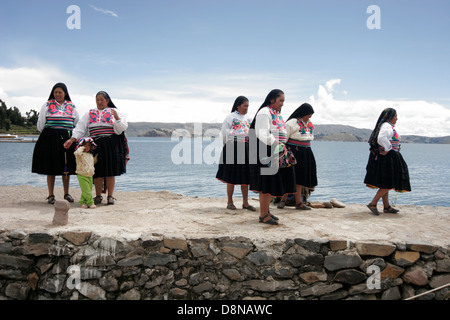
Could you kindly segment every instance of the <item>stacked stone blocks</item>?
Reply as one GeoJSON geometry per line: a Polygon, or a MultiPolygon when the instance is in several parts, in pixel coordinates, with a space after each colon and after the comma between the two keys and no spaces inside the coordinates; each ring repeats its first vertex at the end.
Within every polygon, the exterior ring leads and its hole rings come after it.
{"type": "MultiPolygon", "coordinates": [[[[397,243],[371,242],[353,242],[337,239],[289,239],[278,242],[253,241],[244,237],[225,237],[206,239],[186,239],[182,236],[152,234],[133,240],[104,237],[88,232],[63,232],[55,234],[0,230],[0,299],[33,300],[41,299],[90,300],[142,300],[146,299],[177,300],[242,300],[262,299],[291,300],[364,300],[368,299],[395,300],[410,298],[450,283],[450,246],[440,246],[412,241],[397,243]]],[[[450,295],[450,286],[442,289],[422,295],[416,299],[448,300],[450,295]]]]}

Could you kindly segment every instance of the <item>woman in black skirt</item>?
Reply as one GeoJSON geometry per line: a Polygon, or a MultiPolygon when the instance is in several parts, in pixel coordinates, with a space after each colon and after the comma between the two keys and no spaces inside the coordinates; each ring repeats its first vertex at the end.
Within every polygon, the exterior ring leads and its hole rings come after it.
{"type": "Polygon", "coordinates": [[[400,152],[400,138],[394,127],[397,121],[397,113],[395,109],[391,108],[387,108],[382,112],[372,133],[369,140],[370,148],[370,153],[366,169],[366,174],[364,182],[369,188],[379,189],[373,199],[367,206],[373,215],[378,215],[377,203],[381,197],[384,207],[383,213],[397,213],[399,210],[392,208],[389,203],[388,194],[389,190],[393,189],[398,192],[407,192],[411,191],[408,167],[400,152]]]}
{"type": "Polygon", "coordinates": [[[252,211],[257,211],[254,207],[249,204],[248,199],[248,190],[250,182],[249,151],[248,143],[249,139],[249,131],[251,120],[246,117],[249,105],[249,100],[243,96],[238,96],[235,101],[230,114],[225,119],[222,125],[221,135],[222,135],[224,144],[216,177],[219,180],[227,184],[227,209],[236,210],[233,200],[234,189],[235,185],[240,185],[243,199],[243,203],[242,208],[252,211]]]}
{"type": "MultiPolygon", "coordinates": [[[[302,187],[313,188],[317,185],[317,171],[315,158],[311,148],[311,142],[314,138],[313,132],[315,128],[310,120],[314,112],[314,111],[311,105],[307,103],[304,103],[293,112],[286,122],[287,134],[288,139],[287,144],[288,148],[292,151],[296,159],[297,163],[294,167],[297,190],[295,197],[296,203],[296,209],[301,210],[311,210],[311,208],[304,203],[302,197],[302,187]]],[[[278,209],[284,207],[287,196],[283,197],[278,205],[278,209]]]]}
{"type": "Polygon", "coordinates": [[[292,194],[296,193],[296,187],[294,169],[292,165],[284,167],[278,165],[279,155],[286,153],[286,130],[285,123],[280,113],[285,99],[284,92],[278,89],[274,89],[268,95],[256,114],[252,122],[249,136],[250,138],[250,155],[251,177],[250,190],[255,191],[259,193],[260,208],[260,215],[259,222],[274,225],[278,224],[278,218],[270,213],[269,209],[270,203],[272,197],[281,197],[286,194],[292,194]]]}
{"type": "Polygon", "coordinates": [[[55,180],[56,176],[62,176],[62,180],[64,192],[64,198],[70,202],[75,201],[69,193],[69,188],[70,176],[75,174],[76,165],[74,156],[75,146],[68,149],[63,148],[64,143],[71,137],[72,131],[79,121],[79,115],[75,106],[72,102],[65,83],[56,83],[52,89],[47,102],[42,106],[37,123],[37,129],[41,132],[34,148],[32,162],[32,172],[47,175],[48,196],[47,200],[49,204],[54,204],[56,200],[54,193],[55,180]]]}
{"type": "Polygon", "coordinates": [[[104,179],[108,195],[107,198],[107,204],[114,204],[115,199],[113,196],[115,184],[115,177],[127,172],[126,171],[126,164],[129,158],[129,154],[128,145],[124,133],[128,126],[126,119],[116,111],[116,107],[107,93],[101,90],[96,96],[97,108],[92,109],[81,118],[73,133],[73,137],[65,143],[66,148],[70,147],[72,143],[84,137],[92,137],[97,145],[94,155],[98,157],[95,166],[94,182],[96,193],[94,200],[96,205],[101,203],[103,199],[101,195],[102,193],[104,179]]]}

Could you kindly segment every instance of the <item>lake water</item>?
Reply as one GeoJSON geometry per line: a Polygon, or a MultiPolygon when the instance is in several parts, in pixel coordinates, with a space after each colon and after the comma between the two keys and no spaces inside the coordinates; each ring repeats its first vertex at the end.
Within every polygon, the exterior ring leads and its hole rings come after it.
{"type": "MultiPolygon", "coordinates": [[[[116,178],[116,190],[127,191],[153,190],[155,191],[166,190],[190,196],[207,197],[226,197],[226,185],[215,179],[217,164],[211,160],[213,141],[197,139],[171,141],[171,138],[141,138],[129,137],[130,157],[126,174],[116,178]],[[182,141],[191,145],[190,153],[182,164],[174,163],[172,154],[186,156],[186,153],[179,153],[182,141]]],[[[367,142],[337,142],[315,141],[311,144],[317,162],[318,178],[318,185],[311,196],[310,201],[328,201],[332,198],[336,198],[346,203],[368,204],[376,191],[368,188],[364,185],[365,168],[369,154],[367,142]]],[[[450,177],[450,145],[434,144],[402,144],[402,154],[409,168],[412,189],[411,193],[402,193],[390,192],[390,199],[397,204],[428,205],[435,206],[450,206],[450,185],[448,181],[450,177]]],[[[46,177],[31,173],[31,165],[34,143],[0,143],[0,185],[29,185],[46,188],[46,177]]],[[[71,178],[71,186],[79,189],[77,179],[71,178]]],[[[235,197],[240,197],[240,188],[236,188],[235,197]]],[[[57,179],[57,186],[62,186],[61,179],[57,179]]],[[[257,198],[257,194],[250,193],[251,197],[257,198]]]]}

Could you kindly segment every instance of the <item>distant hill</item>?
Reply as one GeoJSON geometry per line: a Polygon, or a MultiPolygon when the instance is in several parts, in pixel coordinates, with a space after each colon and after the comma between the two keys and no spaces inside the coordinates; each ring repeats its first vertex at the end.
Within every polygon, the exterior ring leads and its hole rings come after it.
{"type": "Polygon", "coordinates": [[[364,142],[368,141],[372,130],[366,129],[361,129],[349,126],[341,125],[320,125],[314,124],[314,139],[320,141],[343,141],[364,142]]]}
{"type": "Polygon", "coordinates": [[[207,130],[212,129],[221,130],[222,123],[171,123],[149,122],[128,122],[128,128],[126,132],[127,136],[146,137],[172,137],[172,132],[177,129],[181,130],[185,130],[192,136],[208,136],[207,130]]]}
{"type": "MultiPolygon", "coordinates": [[[[221,129],[221,123],[172,123],[150,122],[130,122],[126,134],[130,137],[171,137],[174,130],[179,129],[183,130],[191,136],[209,136],[207,131],[212,129],[216,132],[221,129]]],[[[361,129],[350,126],[340,125],[315,125],[314,139],[318,141],[337,141],[360,142],[367,142],[372,131],[371,129],[361,129]]],[[[450,144],[450,136],[442,137],[430,137],[411,135],[402,135],[402,142],[407,143],[446,144],[450,144]]]]}

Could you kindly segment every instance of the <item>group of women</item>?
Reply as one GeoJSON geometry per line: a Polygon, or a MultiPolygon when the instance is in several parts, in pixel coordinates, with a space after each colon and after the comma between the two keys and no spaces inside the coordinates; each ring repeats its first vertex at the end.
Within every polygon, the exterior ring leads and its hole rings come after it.
{"type": "Polygon", "coordinates": [[[56,200],[54,189],[56,176],[62,176],[64,199],[70,202],[75,202],[69,191],[70,175],[74,175],[76,170],[76,163],[74,154],[76,142],[83,138],[89,137],[93,138],[97,146],[94,153],[97,159],[95,166],[94,182],[96,195],[93,202],[97,205],[103,202],[102,192],[107,192],[107,204],[114,204],[114,195],[115,177],[126,172],[126,163],[128,159],[128,145],[124,133],[128,126],[125,118],[117,112],[116,107],[107,93],[103,91],[98,92],[96,96],[97,107],[90,110],[81,117],[71,99],[65,83],[57,83],[52,89],[47,102],[42,106],[36,128],[41,132],[34,148],[32,164],[32,172],[47,175],[48,196],[47,200],[49,204],[54,204],[56,200]]]}
{"type": "MultiPolygon", "coordinates": [[[[233,200],[234,187],[240,184],[243,198],[242,209],[257,211],[248,201],[249,190],[259,193],[260,214],[258,222],[273,225],[278,224],[279,218],[270,213],[270,204],[272,197],[282,198],[277,208],[283,208],[289,194],[295,194],[296,210],[311,210],[302,197],[302,188],[313,188],[318,185],[316,163],[311,147],[311,142],[314,138],[314,126],[310,120],[315,111],[310,104],[305,103],[298,107],[285,122],[280,113],[286,98],[282,90],[274,89],[268,95],[252,119],[248,119],[249,99],[240,95],[235,101],[230,114],[225,119],[222,126],[222,133],[224,145],[216,178],[227,184],[228,209],[236,210],[233,200]]],[[[33,151],[32,172],[47,175],[48,195],[47,202],[53,204],[56,200],[54,189],[56,176],[62,176],[64,199],[70,202],[75,202],[69,191],[70,175],[75,174],[76,166],[74,154],[76,142],[83,138],[89,137],[94,139],[96,146],[94,153],[97,158],[94,177],[95,193],[94,204],[99,204],[103,201],[102,193],[107,192],[107,204],[114,204],[115,177],[126,172],[126,164],[129,158],[128,145],[124,133],[128,126],[126,120],[117,110],[109,95],[102,90],[96,94],[96,106],[81,117],[71,99],[66,84],[58,83],[53,87],[47,102],[43,106],[39,115],[37,127],[41,133],[33,151]]],[[[400,152],[400,138],[395,129],[397,114],[395,109],[387,108],[381,114],[369,140],[370,152],[364,182],[368,187],[380,189],[368,205],[371,214],[378,215],[377,202],[382,199],[385,213],[398,213],[389,203],[388,192],[392,189],[401,192],[411,191],[408,168],[400,152]]]]}
{"type": "MultiPolygon", "coordinates": [[[[277,226],[279,218],[270,213],[270,204],[272,197],[282,197],[278,208],[283,208],[288,194],[295,194],[296,210],[311,210],[302,197],[303,187],[312,188],[317,186],[317,172],[315,158],[311,148],[311,142],[314,138],[314,126],[310,120],[314,112],[313,107],[305,102],[293,112],[285,123],[280,113],[285,100],[284,92],[276,88],[270,92],[252,120],[246,116],[249,106],[249,100],[241,95],[236,99],[230,114],[225,119],[222,126],[222,133],[224,144],[216,177],[227,184],[228,209],[236,210],[233,201],[234,185],[241,185],[244,209],[257,211],[248,201],[248,190],[259,193],[260,214],[258,222],[277,226]]],[[[368,187],[380,189],[368,206],[371,214],[378,215],[377,202],[382,199],[385,213],[398,213],[397,209],[392,208],[389,203],[388,192],[392,189],[401,192],[411,191],[408,168],[400,152],[400,139],[394,127],[397,120],[396,109],[387,108],[381,114],[369,140],[370,152],[364,182],[368,187]]]]}

